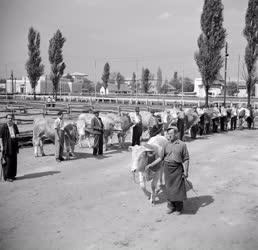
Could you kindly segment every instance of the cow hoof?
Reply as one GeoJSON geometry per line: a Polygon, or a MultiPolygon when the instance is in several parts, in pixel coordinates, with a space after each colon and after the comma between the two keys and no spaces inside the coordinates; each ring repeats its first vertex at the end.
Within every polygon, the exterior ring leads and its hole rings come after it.
{"type": "Polygon", "coordinates": [[[45,153],[42,153],[42,156],[46,156],[45,153]]]}

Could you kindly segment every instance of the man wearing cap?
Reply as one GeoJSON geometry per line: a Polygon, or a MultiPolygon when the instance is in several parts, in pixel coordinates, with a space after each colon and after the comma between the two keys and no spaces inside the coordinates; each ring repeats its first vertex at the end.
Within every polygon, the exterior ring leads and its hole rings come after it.
{"type": "Polygon", "coordinates": [[[133,118],[132,121],[134,125],[133,125],[132,142],[132,146],[139,145],[140,145],[140,138],[142,134],[142,118],[139,112],[140,112],[139,106],[135,108],[135,113],[133,118]]]}
{"type": "Polygon", "coordinates": [[[182,213],[183,207],[183,200],[187,199],[186,195],[185,178],[189,177],[188,176],[189,162],[189,155],[187,147],[185,143],[178,139],[179,133],[177,127],[173,126],[168,128],[166,137],[169,142],[168,143],[165,148],[164,165],[164,171],[165,183],[167,195],[168,205],[168,209],[167,213],[169,214],[174,212],[178,215],[182,213]]]}
{"type": "Polygon", "coordinates": [[[58,116],[54,122],[55,136],[55,157],[57,162],[60,162],[64,160],[63,156],[64,142],[64,127],[63,116],[63,112],[61,111],[59,111],[57,115],[58,116]]]}
{"type": "Polygon", "coordinates": [[[92,118],[91,123],[91,128],[93,129],[94,135],[93,156],[94,155],[103,155],[103,138],[104,126],[102,121],[100,117],[99,116],[99,112],[100,111],[96,110],[93,112],[95,116],[92,118]]]}

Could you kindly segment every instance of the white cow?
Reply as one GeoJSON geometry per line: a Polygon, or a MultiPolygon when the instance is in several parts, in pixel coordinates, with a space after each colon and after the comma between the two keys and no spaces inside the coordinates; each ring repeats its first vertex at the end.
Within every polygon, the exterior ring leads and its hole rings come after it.
{"type": "MultiPolygon", "coordinates": [[[[91,129],[91,121],[94,116],[94,114],[86,113],[84,113],[79,115],[77,122],[77,127],[79,135],[79,146],[82,147],[82,140],[85,138],[87,140],[89,147],[92,147],[91,139],[93,131],[91,129]]],[[[103,123],[104,129],[104,150],[107,150],[107,145],[110,138],[112,138],[114,130],[116,130],[115,125],[115,121],[110,117],[104,114],[100,114],[100,117],[103,123]]]]}
{"type": "Polygon", "coordinates": [[[139,180],[140,186],[145,194],[149,197],[152,204],[156,203],[155,202],[155,196],[161,188],[163,183],[163,172],[164,174],[163,167],[161,161],[164,157],[164,151],[166,146],[168,142],[164,136],[157,135],[149,139],[149,141],[144,145],[139,146],[137,145],[129,148],[132,150],[132,161],[131,170],[133,173],[138,172],[139,176],[139,180]],[[158,164],[155,166],[159,168],[154,172],[149,169],[146,169],[146,166],[154,161],[158,164]],[[147,181],[151,181],[151,193],[150,197],[146,185],[147,181]]]}
{"type": "MultiPolygon", "coordinates": [[[[45,139],[46,139],[50,140],[53,144],[55,141],[55,137],[54,120],[49,118],[45,118],[41,117],[43,118],[36,118],[34,121],[33,131],[33,135],[34,155],[37,157],[39,154],[39,150],[40,148],[41,156],[45,156],[43,145],[45,139]]],[[[74,122],[70,121],[64,121],[64,142],[66,157],[68,160],[70,157],[70,155],[73,156],[75,155],[74,152],[75,145],[77,141],[78,136],[76,124],[74,122]]]]}

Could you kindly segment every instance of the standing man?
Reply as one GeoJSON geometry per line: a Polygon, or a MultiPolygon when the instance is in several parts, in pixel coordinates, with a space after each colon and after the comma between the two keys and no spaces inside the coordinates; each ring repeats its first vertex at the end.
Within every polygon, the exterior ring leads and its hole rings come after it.
{"type": "Polygon", "coordinates": [[[236,106],[234,103],[233,106],[231,108],[231,130],[235,130],[236,129],[237,119],[237,111],[236,106]]]}
{"type": "Polygon", "coordinates": [[[57,162],[60,162],[64,160],[63,156],[64,144],[64,129],[63,112],[61,111],[59,111],[57,115],[57,117],[55,121],[54,120],[55,138],[55,157],[57,162]]]}
{"type": "Polygon", "coordinates": [[[150,137],[153,137],[158,134],[160,130],[159,129],[159,123],[157,117],[155,116],[155,112],[153,108],[150,112],[151,112],[151,116],[148,122],[148,126],[149,132],[150,137]]]}
{"type": "Polygon", "coordinates": [[[187,198],[186,193],[185,178],[189,177],[188,176],[189,162],[189,155],[187,147],[185,143],[178,139],[179,134],[177,127],[173,126],[168,128],[168,131],[166,137],[169,142],[165,148],[164,167],[164,171],[165,183],[167,195],[168,205],[168,209],[167,213],[169,214],[174,212],[178,215],[182,213],[183,207],[183,201],[187,198]]]}
{"type": "Polygon", "coordinates": [[[221,131],[226,131],[227,114],[227,111],[224,104],[222,104],[220,108],[221,115],[220,122],[221,131]]]}
{"type": "Polygon", "coordinates": [[[19,131],[17,125],[13,122],[14,118],[13,114],[9,114],[5,117],[7,118],[7,123],[4,123],[0,131],[0,157],[3,173],[3,177],[5,181],[13,182],[12,181],[16,179],[17,169],[17,155],[19,151],[18,144],[18,139],[19,131]]]}
{"type": "Polygon", "coordinates": [[[135,108],[135,113],[133,117],[132,121],[134,125],[133,125],[132,142],[132,146],[139,145],[140,145],[140,140],[142,133],[142,118],[139,112],[140,112],[139,106],[135,108]]]}
{"type": "Polygon", "coordinates": [[[92,118],[91,123],[91,128],[93,129],[94,137],[93,154],[95,157],[98,153],[98,155],[103,155],[103,140],[104,126],[102,121],[100,117],[99,116],[99,112],[100,111],[96,110],[93,112],[95,116],[92,118]]]}
{"type": "Polygon", "coordinates": [[[177,122],[177,126],[179,133],[179,138],[182,142],[184,136],[184,132],[185,126],[184,127],[185,121],[185,114],[181,103],[179,106],[179,111],[177,113],[178,118],[177,122]]]}

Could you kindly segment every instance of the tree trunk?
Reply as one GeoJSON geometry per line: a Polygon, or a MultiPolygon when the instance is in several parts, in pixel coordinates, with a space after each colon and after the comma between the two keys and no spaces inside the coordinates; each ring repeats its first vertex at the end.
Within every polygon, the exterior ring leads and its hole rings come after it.
{"type": "Polygon", "coordinates": [[[208,103],[209,99],[208,101],[209,96],[208,93],[209,88],[207,87],[205,87],[205,107],[207,107],[208,109],[209,104],[208,106],[209,102],[208,103]]]}
{"type": "Polygon", "coordinates": [[[251,98],[251,81],[250,76],[247,82],[247,106],[251,105],[250,104],[251,98]]]}
{"type": "Polygon", "coordinates": [[[33,97],[35,101],[36,99],[36,95],[35,86],[33,89],[33,97]]]}

